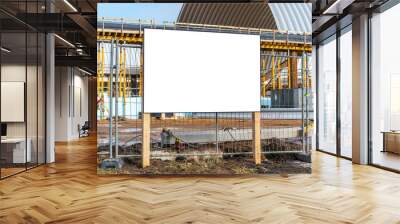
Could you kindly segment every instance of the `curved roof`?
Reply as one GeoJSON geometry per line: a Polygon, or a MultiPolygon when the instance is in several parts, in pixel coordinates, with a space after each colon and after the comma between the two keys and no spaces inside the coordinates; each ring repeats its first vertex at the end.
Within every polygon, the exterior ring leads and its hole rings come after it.
{"type": "Polygon", "coordinates": [[[183,23],[206,24],[232,26],[271,29],[285,30],[300,32],[311,32],[311,4],[307,3],[276,3],[270,4],[263,2],[259,2],[257,3],[185,3],[182,8],[178,17],[177,22],[183,23]]]}
{"type": "Polygon", "coordinates": [[[312,7],[311,3],[270,3],[269,6],[272,12],[278,30],[286,30],[300,32],[307,32],[311,33],[312,25],[312,7]]]}

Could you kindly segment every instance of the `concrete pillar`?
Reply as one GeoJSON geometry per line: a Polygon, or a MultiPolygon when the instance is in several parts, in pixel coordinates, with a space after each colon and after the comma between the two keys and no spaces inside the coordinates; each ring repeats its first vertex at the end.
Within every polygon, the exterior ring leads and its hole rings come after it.
{"type": "Polygon", "coordinates": [[[353,97],[352,102],[352,159],[354,163],[361,164],[368,164],[368,15],[365,14],[353,19],[352,30],[352,93],[353,97]]]}
{"type": "Polygon", "coordinates": [[[54,143],[55,131],[55,45],[54,34],[50,33],[46,37],[46,163],[50,163],[55,162],[55,147],[54,143]]]}
{"type": "Polygon", "coordinates": [[[88,120],[90,124],[90,131],[92,132],[96,132],[97,130],[97,78],[96,78],[93,77],[88,79],[88,120]]]}

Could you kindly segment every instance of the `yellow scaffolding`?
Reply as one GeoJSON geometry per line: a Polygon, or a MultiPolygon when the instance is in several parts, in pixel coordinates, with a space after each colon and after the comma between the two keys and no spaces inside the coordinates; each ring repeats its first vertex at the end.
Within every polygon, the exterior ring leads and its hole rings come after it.
{"type": "Polygon", "coordinates": [[[278,73],[277,75],[278,87],[279,90],[282,89],[281,74],[281,67],[280,69],[281,63],[281,59],[282,58],[278,57],[278,63],[277,67],[278,73]]]}
{"type": "Polygon", "coordinates": [[[266,95],[266,61],[265,56],[262,60],[262,73],[263,71],[262,80],[262,96],[265,97],[266,95]]]}
{"type": "Polygon", "coordinates": [[[104,63],[105,57],[104,46],[102,46],[101,49],[102,50],[101,55],[102,53],[101,59],[102,57],[101,63],[102,61],[101,70],[102,74],[101,75],[101,98],[104,99],[104,87],[105,77],[104,73],[105,65],[105,61],[104,63]]]}
{"type": "Polygon", "coordinates": [[[101,61],[100,54],[100,48],[98,48],[97,53],[97,95],[100,96],[100,75],[101,77],[100,66],[101,61]]]}
{"type": "Polygon", "coordinates": [[[122,47],[120,47],[119,50],[119,62],[118,60],[119,66],[119,80],[117,80],[118,84],[117,86],[118,90],[117,90],[119,94],[118,96],[121,97],[123,95],[121,85],[123,78],[123,71],[122,66],[123,62],[122,51],[122,47]]]}
{"type": "Polygon", "coordinates": [[[124,109],[125,112],[126,97],[127,89],[127,85],[126,81],[127,83],[126,74],[126,48],[124,48],[123,65],[123,91],[124,89],[123,93],[123,97],[124,109]]]}
{"type": "Polygon", "coordinates": [[[274,91],[276,87],[275,78],[275,57],[273,54],[272,58],[271,73],[272,88],[274,91]]]}
{"type": "Polygon", "coordinates": [[[287,81],[288,83],[287,88],[289,88],[290,90],[291,86],[291,60],[289,56],[287,59],[287,81]]]}
{"type": "MultiPolygon", "coordinates": [[[[265,50],[280,52],[285,52],[289,51],[294,52],[303,52],[312,53],[312,44],[308,43],[292,41],[288,41],[266,40],[260,40],[260,49],[265,50]]],[[[97,32],[97,40],[109,41],[113,39],[117,39],[118,41],[125,42],[131,44],[143,44],[144,40],[143,36],[143,32],[137,31],[123,32],[119,29],[110,29],[106,30],[98,29],[97,32]]],[[[195,44],[197,43],[192,43],[195,44]]]]}
{"type": "Polygon", "coordinates": [[[302,81],[303,85],[303,88],[308,88],[307,77],[307,71],[306,67],[307,61],[307,57],[305,54],[303,57],[303,83],[302,81]]]}
{"type": "Polygon", "coordinates": [[[142,84],[143,86],[143,51],[142,53],[143,49],[142,47],[140,50],[140,68],[139,77],[140,75],[139,80],[140,80],[139,85],[139,96],[142,96],[143,95],[142,91],[143,87],[142,84]]]}

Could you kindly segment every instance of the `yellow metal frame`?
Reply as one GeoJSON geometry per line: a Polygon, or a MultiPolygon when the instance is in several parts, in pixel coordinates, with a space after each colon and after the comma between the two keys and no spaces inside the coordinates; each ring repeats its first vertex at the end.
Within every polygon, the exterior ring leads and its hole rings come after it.
{"type": "Polygon", "coordinates": [[[265,97],[266,95],[266,82],[265,84],[266,80],[266,61],[265,56],[262,60],[262,74],[263,72],[262,77],[262,96],[265,97]]]}
{"type": "Polygon", "coordinates": [[[289,88],[290,90],[291,86],[291,59],[289,56],[287,59],[287,81],[288,83],[287,88],[289,88]]]}
{"type": "Polygon", "coordinates": [[[280,69],[281,63],[281,59],[282,58],[278,57],[278,63],[277,67],[278,75],[277,73],[278,88],[279,90],[282,89],[281,74],[281,67],[280,69]]]}
{"type": "MultiPolygon", "coordinates": [[[[144,39],[143,36],[143,32],[136,31],[130,32],[125,32],[123,33],[119,30],[108,30],[104,31],[99,29],[97,32],[97,40],[102,41],[110,41],[113,39],[123,42],[131,44],[143,44],[144,39]]],[[[297,42],[280,41],[268,40],[261,40],[260,45],[261,50],[288,51],[304,52],[311,53],[312,51],[312,45],[307,43],[297,42]]]]}
{"type": "Polygon", "coordinates": [[[273,54],[272,58],[271,73],[272,89],[274,90],[276,89],[275,76],[275,57],[273,54]]]}
{"type": "Polygon", "coordinates": [[[139,80],[140,80],[139,83],[139,96],[143,96],[142,90],[143,88],[143,48],[140,48],[140,68],[139,77],[140,75],[139,80]]]}
{"type": "Polygon", "coordinates": [[[125,108],[126,100],[127,87],[126,70],[126,48],[124,48],[123,57],[124,58],[123,61],[123,98],[124,106],[125,108]]]}
{"type": "Polygon", "coordinates": [[[307,58],[304,54],[303,57],[303,83],[302,81],[303,85],[303,88],[308,88],[307,77],[307,71],[306,66],[307,58]]]}
{"type": "Polygon", "coordinates": [[[100,82],[101,72],[101,58],[100,49],[101,48],[97,49],[97,95],[100,96],[101,86],[100,82]]]}
{"type": "Polygon", "coordinates": [[[104,69],[105,62],[104,61],[105,57],[104,46],[101,47],[102,53],[101,51],[102,57],[101,55],[102,60],[101,71],[102,72],[101,77],[101,96],[103,100],[104,97],[104,84],[105,80],[104,69]]]}

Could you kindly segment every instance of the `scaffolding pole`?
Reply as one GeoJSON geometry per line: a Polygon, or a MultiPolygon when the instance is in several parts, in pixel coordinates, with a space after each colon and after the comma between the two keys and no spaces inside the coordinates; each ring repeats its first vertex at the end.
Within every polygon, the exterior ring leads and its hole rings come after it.
{"type": "Polygon", "coordinates": [[[97,96],[100,96],[100,92],[101,86],[100,82],[101,80],[100,81],[101,73],[101,60],[100,47],[100,43],[98,43],[97,46],[97,96]]]}
{"type": "Polygon", "coordinates": [[[124,58],[123,63],[123,115],[125,118],[126,114],[126,99],[127,87],[126,70],[126,48],[124,48],[123,55],[124,58]]]}
{"type": "Polygon", "coordinates": [[[119,99],[120,79],[120,67],[118,61],[119,63],[119,57],[118,53],[119,47],[119,43],[117,40],[116,45],[116,70],[115,75],[116,73],[116,78],[115,103],[115,148],[116,158],[118,158],[118,148],[119,144],[118,127],[118,120],[119,112],[118,103],[119,99]]]}
{"type": "Polygon", "coordinates": [[[272,88],[274,91],[276,87],[275,78],[275,56],[272,56],[272,60],[271,71],[271,78],[272,84],[272,88]]]}
{"type": "Polygon", "coordinates": [[[143,45],[140,49],[140,72],[139,76],[140,74],[139,81],[140,79],[139,88],[139,96],[143,96],[143,91],[142,93],[143,89],[143,45]]]}
{"type": "Polygon", "coordinates": [[[291,87],[291,59],[289,56],[287,59],[287,88],[290,89],[291,87]]]}
{"type": "Polygon", "coordinates": [[[104,99],[104,87],[105,77],[104,73],[105,67],[105,60],[104,47],[102,43],[101,46],[101,56],[102,60],[101,69],[101,101],[101,105],[102,107],[100,115],[101,119],[105,118],[104,117],[104,99]]]}
{"type": "Polygon", "coordinates": [[[262,60],[262,74],[263,72],[262,77],[262,96],[265,97],[266,95],[266,59],[265,56],[262,60]]]}
{"type": "Polygon", "coordinates": [[[108,80],[109,86],[109,99],[110,97],[109,104],[109,142],[110,140],[109,149],[109,154],[111,160],[113,157],[112,141],[113,135],[112,136],[113,126],[113,117],[112,115],[113,111],[112,92],[113,85],[112,81],[113,77],[113,51],[114,39],[111,40],[110,49],[111,49],[110,54],[110,63],[109,82],[108,80]]]}
{"type": "Polygon", "coordinates": [[[279,90],[282,89],[281,74],[281,67],[280,69],[281,63],[281,57],[278,57],[278,63],[277,67],[278,73],[277,75],[278,87],[279,90]]]}

